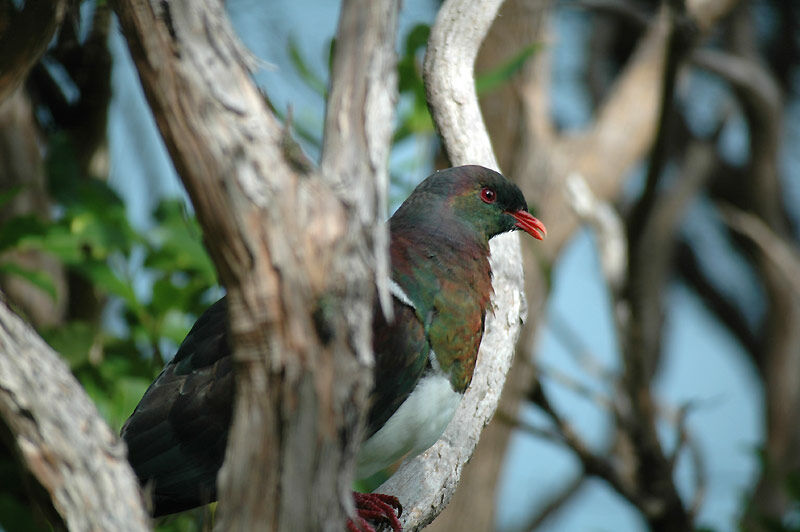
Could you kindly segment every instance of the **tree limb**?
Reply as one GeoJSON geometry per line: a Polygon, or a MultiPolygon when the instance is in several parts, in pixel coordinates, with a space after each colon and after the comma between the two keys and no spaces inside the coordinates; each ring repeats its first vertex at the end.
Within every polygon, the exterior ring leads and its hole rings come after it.
{"type": "MultiPolygon", "coordinates": [[[[528,353],[536,334],[537,316],[544,311],[548,287],[548,270],[562,248],[574,234],[578,220],[571,211],[563,193],[564,178],[574,172],[585,177],[595,195],[605,201],[615,199],[632,168],[650,148],[655,132],[667,28],[662,17],[654,20],[625,67],[608,91],[609,96],[597,110],[594,121],[583,131],[560,134],[553,123],[550,102],[550,39],[546,30],[553,6],[551,2],[508,1],[503,5],[502,16],[496,18],[480,60],[487,69],[502,62],[501,56],[532,42],[546,43],[505,89],[482,96],[482,104],[501,165],[515,180],[545,223],[552,221],[547,240],[533,251],[524,242],[526,269],[525,284],[532,317],[523,331],[522,352],[528,353]]],[[[476,457],[466,470],[472,489],[459,491],[458,506],[448,510],[449,520],[439,530],[462,528],[461,522],[480,530],[492,526],[483,502],[492,497],[502,459],[497,458],[511,434],[505,425],[494,423],[487,429],[493,449],[480,444],[476,457]],[[494,472],[483,463],[495,463],[494,472]]],[[[730,9],[736,0],[688,0],[687,9],[704,34],[730,9]]],[[[530,387],[535,378],[528,366],[516,363],[505,386],[516,389],[530,387]]],[[[505,409],[515,411],[515,394],[504,394],[505,409]]]]}
{"type": "Polygon", "coordinates": [[[527,518],[524,524],[515,529],[521,532],[526,532],[533,531],[540,527],[550,518],[556,514],[579,492],[587,477],[581,471],[565,483],[557,488],[549,497],[545,503],[538,508],[534,514],[527,518]]]}
{"type": "Polygon", "coordinates": [[[149,101],[172,158],[192,200],[210,252],[228,293],[229,315],[236,364],[237,396],[226,461],[218,477],[220,501],[217,530],[292,529],[340,530],[346,513],[353,508],[349,487],[370,380],[370,326],[374,274],[365,243],[378,221],[376,199],[382,197],[372,171],[385,165],[387,135],[367,124],[358,130],[336,131],[331,124],[354,124],[363,119],[367,106],[392,100],[391,83],[365,76],[370,68],[375,77],[391,65],[396,2],[345,1],[339,35],[348,50],[348,39],[361,40],[363,63],[350,63],[337,53],[333,77],[358,91],[333,97],[327,125],[323,177],[292,164],[284,149],[285,132],[251,79],[252,60],[235,35],[219,1],[118,1],[114,3],[149,101]],[[351,162],[337,150],[332,134],[368,147],[368,153],[351,162]],[[340,198],[344,190],[365,203],[357,208],[340,198]],[[347,109],[341,113],[335,110],[340,103],[347,109]],[[375,95],[389,90],[389,97],[375,95]]]}
{"type": "Polygon", "coordinates": [[[677,246],[675,263],[680,276],[687,284],[700,298],[703,303],[731,333],[754,359],[760,350],[760,343],[739,307],[724,294],[720,292],[711,280],[708,274],[704,272],[696,253],[686,240],[681,240],[677,246]]]}
{"type": "Polygon", "coordinates": [[[794,291],[796,297],[800,297],[800,255],[794,246],[775,234],[765,222],[759,217],[730,205],[720,204],[718,208],[724,221],[730,228],[746,237],[773,263],[777,270],[783,275],[785,283],[794,291]]]}
{"type": "MultiPolygon", "coordinates": [[[[525,309],[522,287],[521,259],[517,235],[509,233],[491,241],[491,261],[494,288],[493,313],[487,313],[485,331],[472,384],[463,398],[454,418],[440,440],[422,455],[403,465],[379,490],[392,493],[401,491],[415,494],[411,501],[404,501],[403,526],[409,530],[418,529],[433,520],[452,497],[463,467],[472,455],[482,430],[494,413],[512,357],[525,309]]],[[[424,68],[428,101],[435,122],[444,142],[445,149],[453,165],[478,164],[497,169],[497,165],[481,115],[474,86],[473,66],[478,49],[500,5],[501,1],[475,2],[468,0],[449,0],[442,6],[431,32],[424,68]]]]}
{"type": "Polygon", "coordinates": [[[30,472],[50,496],[53,506],[70,531],[91,530],[147,531],[151,528],[139,494],[138,482],[126,460],[124,447],[102,419],[93,403],[55,352],[25,323],[0,300],[0,387],[0,421],[9,428],[17,454],[30,472]]]}
{"type": "MultiPolygon", "coordinates": [[[[391,145],[392,118],[397,96],[397,79],[395,41],[399,6],[397,2],[383,2],[366,9],[363,2],[344,2],[337,35],[330,94],[327,107],[322,151],[321,174],[332,186],[340,199],[352,212],[357,222],[365,226],[372,224],[370,231],[378,290],[383,311],[391,314],[392,308],[388,285],[389,273],[389,237],[387,224],[371,222],[387,219],[389,174],[387,162],[391,145]],[[375,197],[366,202],[361,195],[352,194],[353,186],[365,190],[375,189],[375,197]]],[[[361,322],[369,329],[370,316],[361,322]]]]}

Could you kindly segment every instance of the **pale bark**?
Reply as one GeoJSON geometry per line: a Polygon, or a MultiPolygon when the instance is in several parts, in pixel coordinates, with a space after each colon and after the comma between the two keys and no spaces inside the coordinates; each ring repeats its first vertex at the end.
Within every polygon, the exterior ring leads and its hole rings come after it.
{"type": "Polygon", "coordinates": [[[0,433],[10,434],[12,448],[33,477],[49,496],[56,513],[70,531],[144,531],[150,529],[149,519],[144,510],[137,481],[127,462],[124,446],[101,418],[94,404],[55,352],[26,324],[8,308],[4,302],[0,302],[0,425],[0,433]]]}
{"type": "Polygon", "coordinates": [[[282,150],[288,137],[250,78],[252,61],[235,36],[219,2],[116,2],[117,11],[160,130],[197,212],[209,251],[228,292],[233,345],[237,364],[237,401],[226,461],[218,478],[220,501],[217,530],[339,530],[352,503],[350,485],[361,420],[370,383],[370,316],[374,282],[374,254],[385,255],[386,237],[376,227],[385,178],[376,183],[375,175],[386,171],[391,111],[381,110],[383,121],[361,121],[394,99],[394,41],[396,2],[350,1],[343,4],[329,118],[326,125],[322,175],[309,175],[282,150]],[[362,61],[354,63],[346,52],[359,44],[362,61]]]}
{"type": "MultiPolygon", "coordinates": [[[[493,311],[487,314],[486,327],[474,376],[453,420],[440,440],[425,453],[403,465],[378,491],[405,494],[401,499],[404,509],[401,519],[406,530],[414,530],[425,526],[440,513],[453,495],[465,463],[470,459],[482,431],[495,412],[526,310],[522,287],[521,259],[518,235],[509,233],[491,241],[491,261],[494,288],[493,311]]],[[[444,3],[432,29],[425,61],[425,82],[431,112],[452,165],[477,164],[497,169],[497,163],[482,119],[474,86],[473,64],[480,45],[501,2],[473,2],[469,0],[451,0],[444,3]]]]}

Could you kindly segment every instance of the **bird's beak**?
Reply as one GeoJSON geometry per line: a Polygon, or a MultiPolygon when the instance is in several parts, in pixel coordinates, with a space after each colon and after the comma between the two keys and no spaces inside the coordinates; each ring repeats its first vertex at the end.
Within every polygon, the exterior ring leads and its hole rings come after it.
{"type": "Polygon", "coordinates": [[[516,220],[515,226],[525,231],[536,239],[543,240],[547,233],[544,224],[528,212],[524,210],[518,210],[520,211],[506,212],[516,220]]]}

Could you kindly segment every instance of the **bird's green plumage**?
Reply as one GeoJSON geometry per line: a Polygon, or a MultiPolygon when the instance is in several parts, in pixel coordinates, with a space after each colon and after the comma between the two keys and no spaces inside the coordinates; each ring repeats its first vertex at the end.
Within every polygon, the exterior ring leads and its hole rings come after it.
{"type": "Polygon", "coordinates": [[[478,166],[468,166],[439,171],[421,184],[390,220],[393,277],[414,303],[418,318],[424,325],[429,342],[437,356],[440,365],[457,391],[464,392],[471,379],[484,326],[485,314],[491,295],[491,272],[488,260],[490,237],[514,229],[515,220],[506,211],[527,210],[527,205],[519,189],[496,172],[478,166]],[[481,190],[489,187],[496,193],[496,201],[490,205],[481,199],[481,190]]]}
{"type": "MultiPolygon", "coordinates": [[[[407,427],[417,427],[435,441],[450,419],[440,412],[453,412],[459,396],[471,381],[491,294],[491,273],[488,258],[490,237],[520,227],[513,214],[528,210],[520,190],[498,173],[475,165],[441,171],[423,181],[390,219],[392,276],[394,284],[394,321],[386,320],[376,301],[373,319],[373,346],[375,353],[374,387],[370,395],[365,447],[373,464],[364,464],[364,470],[410,453],[419,453],[434,442],[416,438],[407,427]],[[449,405],[437,414],[435,401],[418,401],[422,398],[439,397],[449,405]],[[404,442],[394,445],[394,435],[404,432],[404,442]],[[485,190],[491,190],[491,198],[484,195],[485,190]],[[434,392],[415,392],[423,388],[434,392]]],[[[224,299],[211,306],[193,327],[178,352],[147,391],[121,433],[129,447],[129,459],[141,481],[152,486],[155,515],[184,510],[216,499],[216,474],[222,464],[231,420],[234,388],[231,351],[228,343],[227,308],[224,299]]]]}

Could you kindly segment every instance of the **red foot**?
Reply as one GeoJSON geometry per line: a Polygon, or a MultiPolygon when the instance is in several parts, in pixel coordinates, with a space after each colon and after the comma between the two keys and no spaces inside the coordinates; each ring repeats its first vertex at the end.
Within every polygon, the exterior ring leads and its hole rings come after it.
{"type": "Polygon", "coordinates": [[[402,527],[398,518],[402,513],[402,507],[397,498],[393,496],[379,493],[363,493],[353,492],[357,513],[357,524],[350,519],[347,524],[348,531],[353,532],[376,532],[375,528],[369,522],[384,523],[390,526],[394,532],[402,532],[402,527]]]}

